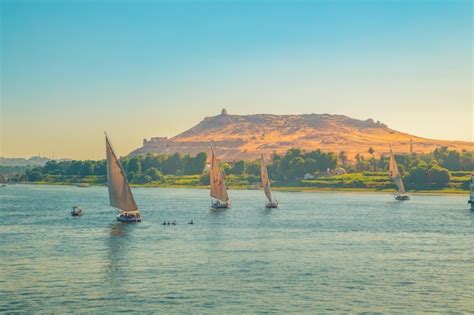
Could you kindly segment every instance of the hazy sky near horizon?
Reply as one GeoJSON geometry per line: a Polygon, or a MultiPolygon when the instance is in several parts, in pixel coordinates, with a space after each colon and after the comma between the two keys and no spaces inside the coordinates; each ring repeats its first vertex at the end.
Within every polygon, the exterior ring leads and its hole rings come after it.
{"type": "Polygon", "coordinates": [[[1,5],[1,63],[0,156],[25,157],[40,154],[47,156],[96,159],[105,157],[103,130],[107,130],[119,155],[124,155],[141,145],[142,139],[154,136],[172,136],[193,126],[206,116],[217,115],[223,107],[233,114],[271,113],[277,114],[324,113],[348,115],[355,118],[380,120],[393,129],[429,138],[473,141],[472,74],[472,1],[137,1],[22,1],[2,0],[1,5]]]}

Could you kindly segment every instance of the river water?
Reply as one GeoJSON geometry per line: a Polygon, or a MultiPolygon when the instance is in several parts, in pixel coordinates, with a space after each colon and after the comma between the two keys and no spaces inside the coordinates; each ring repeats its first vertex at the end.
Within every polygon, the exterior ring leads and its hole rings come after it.
{"type": "Polygon", "coordinates": [[[210,211],[208,191],[199,189],[133,188],[135,199],[143,215],[143,223],[125,224],[116,222],[114,209],[109,206],[106,187],[87,187],[12,185],[0,189],[0,311],[55,313],[71,312],[104,313],[121,311],[167,313],[248,313],[383,312],[394,313],[417,312],[468,312],[474,310],[474,212],[468,211],[467,196],[413,196],[408,202],[395,202],[391,194],[276,192],[282,207],[270,210],[264,208],[265,199],[262,191],[229,190],[233,208],[218,212],[210,211]],[[70,208],[77,204],[86,210],[83,217],[70,217],[70,208]],[[162,226],[162,221],[175,221],[178,225],[162,226]]]}

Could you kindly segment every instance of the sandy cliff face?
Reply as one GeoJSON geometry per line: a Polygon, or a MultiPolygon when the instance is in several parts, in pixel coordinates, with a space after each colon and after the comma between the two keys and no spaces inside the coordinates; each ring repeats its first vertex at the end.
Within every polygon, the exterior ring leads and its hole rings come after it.
{"type": "Polygon", "coordinates": [[[434,140],[422,138],[390,129],[385,125],[370,119],[363,121],[340,115],[318,114],[290,115],[272,115],[268,114],[246,115],[232,115],[224,114],[206,118],[194,127],[170,139],[162,138],[154,138],[145,142],[143,147],[133,151],[131,155],[141,154],[150,152],[168,154],[178,152],[184,154],[194,154],[208,150],[210,144],[213,143],[220,157],[228,160],[257,158],[261,153],[268,155],[274,152],[283,153],[291,148],[296,147],[306,150],[314,150],[318,149],[335,152],[346,151],[350,159],[357,154],[370,155],[366,152],[370,146],[375,150],[375,155],[387,154],[390,146],[397,152],[410,152],[410,142],[414,152],[429,152],[440,146],[447,146],[452,149],[474,151],[474,142],[434,140]]]}

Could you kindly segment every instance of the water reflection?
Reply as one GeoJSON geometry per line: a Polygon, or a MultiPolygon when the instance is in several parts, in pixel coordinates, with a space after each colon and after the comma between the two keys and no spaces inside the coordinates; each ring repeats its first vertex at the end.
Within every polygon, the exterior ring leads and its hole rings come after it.
{"type": "Polygon", "coordinates": [[[215,208],[209,207],[209,210],[210,214],[218,216],[216,215],[223,215],[221,214],[227,213],[225,212],[231,208],[215,208]]]}
{"type": "Polygon", "coordinates": [[[470,203],[468,206],[469,208],[467,209],[468,215],[472,221],[473,219],[474,221],[474,209],[473,211],[470,207],[470,203]]]}
{"type": "Polygon", "coordinates": [[[127,225],[120,222],[116,222],[116,223],[110,225],[110,236],[114,237],[125,236],[125,226],[127,225]]]}
{"type": "Polygon", "coordinates": [[[110,285],[112,296],[123,296],[127,291],[123,283],[123,273],[127,272],[127,263],[129,236],[130,231],[133,226],[129,224],[117,222],[110,225],[108,229],[108,236],[106,240],[106,259],[107,263],[105,265],[105,279],[110,285]]]}

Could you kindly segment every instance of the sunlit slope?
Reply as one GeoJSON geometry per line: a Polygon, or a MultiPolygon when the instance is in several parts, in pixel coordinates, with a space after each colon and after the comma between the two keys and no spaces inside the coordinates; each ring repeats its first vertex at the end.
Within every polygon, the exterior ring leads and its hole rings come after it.
{"type": "Polygon", "coordinates": [[[371,119],[363,121],[340,115],[316,114],[294,115],[272,115],[268,114],[246,115],[230,115],[226,113],[212,117],[208,117],[192,128],[170,139],[160,139],[155,142],[147,141],[142,148],[135,150],[132,155],[151,152],[158,153],[173,153],[177,152],[194,154],[207,150],[210,143],[214,144],[220,157],[227,160],[255,158],[262,153],[269,155],[275,151],[283,153],[294,146],[306,150],[345,151],[351,159],[357,154],[368,155],[367,151],[370,146],[375,150],[375,155],[386,154],[391,146],[397,152],[410,152],[410,141],[414,152],[429,152],[440,146],[447,146],[452,149],[474,151],[474,142],[435,140],[419,137],[394,130],[379,122],[375,122],[371,119]]]}

